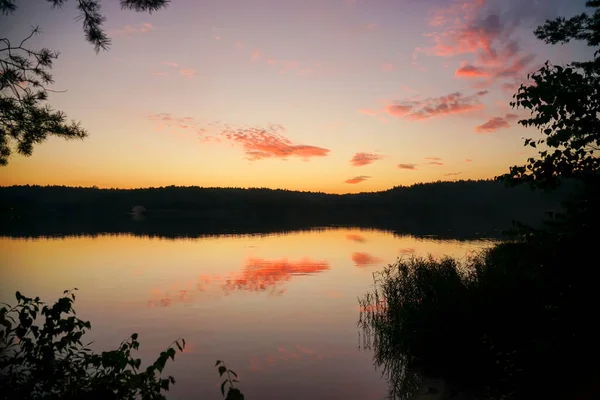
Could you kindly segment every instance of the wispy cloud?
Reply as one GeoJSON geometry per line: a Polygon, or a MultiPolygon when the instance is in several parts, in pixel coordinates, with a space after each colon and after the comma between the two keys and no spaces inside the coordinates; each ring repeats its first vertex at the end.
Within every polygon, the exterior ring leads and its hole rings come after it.
{"type": "Polygon", "coordinates": [[[399,169],[410,170],[416,170],[416,164],[398,164],[397,166],[399,169]]]}
{"type": "Polygon", "coordinates": [[[126,36],[133,35],[141,33],[146,33],[154,30],[154,26],[150,23],[144,23],[136,25],[127,25],[120,29],[110,32],[113,37],[126,36]]]}
{"type": "Polygon", "coordinates": [[[175,62],[169,61],[164,61],[160,64],[175,68],[179,67],[179,64],[175,62]]]}
{"type": "Polygon", "coordinates": [[[345,181],[345,183],[350,184],[358,184],[363,182],[369,179],[371,177],[369,176],[359,176],[352,178],[345,181]]]}
{"type": "Polygon", "coordinates": [[[260,50],[257,49],[253,51],[251,55],[251,61],[256,61],[261,57],[261,53],[260,50]]]}
{"type": "Polygon", "coordinates": [[[359,152],[354,155],[350,162],[353,166],[364,166],[372,163],[383,158],[380,154],[371,153],[359,152]]]}
{"type": "Polygon", "coordinates": [[[391,103],[387,105],[385,111],[391,116],[399,118],[404,118],[412,120],[421,120],[461,113],[465,113],[485,109],[484,104],[479,100],[489,92],[485,90],[479,91],[471,95],[466,96],[459,92],[455,92],[444,96],[429,98],[422,100],[412,100],[408,99],[391,103]]]}
{"type": "Polygon", "coordinates": [[[473,161],[472,159],[465,159],[465,162],[469,163],[473,161]]]}
{"type": "Polygon", "coordinates": [[[442,161],[442,158],[436,157],[426,157],[423,159],[427,160],[434,161],[442,161]]]}
{"type": "Polygon", "coordinates": [[[476,77],[490,77],[489,72],[484,69],[485,68],[475,66],[467,63],[465,63],[455,71],[455,76],[460,77],[465,77],[469,78],[476,77]]]}
{"type": "Polygon", "coordinates": [[[507,114],[503,117],[495,117],[490,119],[482,125],[475,127],[475,133],[492,133],[500,129],[510,128],[512,122],[514,121],[519,117],[515,114],[507,114]]]}
{"type": "Polygon", "coordinates": [[[451,173],[447,173],[442,176],[444,176],[448,177],[453,176],[457,176],[462,174],[462,172],[453,172],[451,173]]]}
{"type": "Polygon", "coordinates": [[[436,161],[432,161],[427,163],[430,165],[442,166],[445,164],[442,162],[436,161]]]}
{"type": "Polygon", "coordinates": [[[296,144],[281,134],[286,130],[280,125],[275,124],[264,128],[250,127],[252,128],[226,129],[221,134],[227,139],[242,146],[247,156],[247,159],[252,161],[270,158],[277,158],[286,159],[289,157],[298,157],[306,160],[313,157],[323,157],[328,155],[331,150],[315,146],[296,144]]]}
{"type": "Polygon", "coordinates": [[[196,76],[197,74],[197,70],[193,68],[183,68],[179,70],[179,72],[181,76],[190,78],[196,76]]]}
{"type": "Polygon", "coordinates": [[[394,69],[394,65],[391,63],[384,63],[379,67],[384,71],[393,71],[394,69]]]}
{"type": "Polygon", "coordinates": [[[475,61],[470,63],[464,61],[455,72],[454,76],[481,80],[475,87],[483,88],[507,79],[523,78],[529,71],[531,62],[535,59],[535,55],[522,49],[518,42],[514,37],[517,28],[522,21],[535,13],[539,15],[539,11],[535,12],[529,7],[523,11],[523,4],[507,1],[503,2],[504,10],[501,14],[498,10],[491,12],[484,8],[485,0],[463,0],[459,1],[449,1],[450,5],[434,9],[429,24],[437,30],[427,35],[433,40],[434,44],[431,48],[418,48],[417,52],[443,57],[471,54],[475,55],[475,61]]]}

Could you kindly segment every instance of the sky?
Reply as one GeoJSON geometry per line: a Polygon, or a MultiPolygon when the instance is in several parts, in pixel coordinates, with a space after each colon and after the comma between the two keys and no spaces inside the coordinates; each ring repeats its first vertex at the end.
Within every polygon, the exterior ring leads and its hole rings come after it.
{"type": "Polygon", "coordinates": [[[56,10],[44,1],[17,1],[18,9],[13,15],[0,16],[0,36],[16,41],[28,35],[31,26],[39,26],[42,33],[31,40],[32,47],[47,47],[61,52],[52,71],[57,92],[49,96],[50,105],[82,123],[91,135],[81,142],[52,138],[34,148],[31,158],[13,154],[7,167],[0,167],[0,185],[32,184],[132,188],[153,186],[262,187],[333,193],[352,193],[385,190],[395,186],[442,180],[491,178],[534,155],[536,150],[523,148],[523,137],[536,137],[537,131],[516,124],[528,111],[509,107],[512,96],[528,75],[548,60],[558,64],[591,58],[591,50],[578,43],[552,47],[536,39],[532,30],[549,18],[583,12],[585,0],[173,0],[166,9],[150,14],[121,10],[117,1],[103,1],[104,26],[112,41],[111,49],[96,54],[92,45],[86,42],[73,0],[56,10]]]}

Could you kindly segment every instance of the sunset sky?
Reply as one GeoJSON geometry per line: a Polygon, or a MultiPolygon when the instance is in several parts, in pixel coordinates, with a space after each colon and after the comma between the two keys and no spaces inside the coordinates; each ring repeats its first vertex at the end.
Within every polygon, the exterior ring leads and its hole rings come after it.
{"type": "Polygon", "coordinates": [[[62,9],[52,9],[46,1],[19,1],[15,15],[0,16],[0,36],[18,42],[37,24],[43,33],[31,41],[32,47],[47,47],[61,52],[53,70],[55,89],[68,92],[51,94],[49,104],[81,122],[91,135],[82,142],[53,138],[35,148],[32,157],[13,155],[7,167],[0,167],[0,185],[27,184],[51,184],[126,188],[175,185],[279,188],[337,193],[383,190],[398,185],[440,180],[491,178],[536,153],[524,149],[522,137],[536,134],[515,124],[525,111],[512,109],[507,105],[519,84],[546,60],[558,63],[590,58],[592,51],[578,44],[551,47],[537,40],[531,31],[547,18],[572,15],[584,10],[584,0],[173,0],[167,8],[152,14],[121,11],[117,0],[103,2],[106,29],[113,41],[109,51],[97,53],[85,40],[74,1],[67,1],[62,9]]]}

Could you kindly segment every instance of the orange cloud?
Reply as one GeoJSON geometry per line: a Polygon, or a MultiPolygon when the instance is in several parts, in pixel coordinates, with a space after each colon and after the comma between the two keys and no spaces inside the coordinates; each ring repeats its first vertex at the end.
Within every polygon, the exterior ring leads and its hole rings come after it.
{"type": "Polygon", "coordinates": [[[399,250],[399,253],[404,255],[409,254],[414,254],[415,252],[415,248],[403,248],[399,250]]]}
{"type": "Polygon", "coordinates": [[[285,128],[280,125],[271,125],[267,128],[254,128],[226,129],[221,134],[227,139],[242,146],[247,156],[248,160],[254,161],[269,158],[280,158],[285,159],[292,156],[302,158],[306,160],[312,157],[320,157],[327,156],[331,150],[314,146],[294,144],[291,140],[283,136],[280,132],[285,131],[285,128]]]}
{"type": "Polygon", "coordinates": [[[442,176],[457,176],[462,174],[462,172],[453,172],[451,173],[447,173],[442,176]]]}
{"type": "Polygon", "coordinates": [[[356,242],[363,243],[367,240],[362,236],[358,234],[347,234],[346,237],[346,239],[356,242]]]}
{"type": "Polygon", "coordinates": [[[378,160],[382,160],[382,156],[377,154],[372,153],[368,153],[360,152],[354,155],[350,162],[353,166],[364,166],[372,163],[378,160]]]}
{"type": "Polygon", "coordinates": [[[437,161],[432,161],[427,164],[431,165],[442,166],[444,165],[444,163],[437,161]]]}
{"type": "Polygon", "coordinates": [[[324,261],[313,261],[309,258],[305,258],[297,261],[290,261],[286,259],[276,260],[268,260],[260,258],[249,258],[246,262],[245,266],[242,272],[226,279],[222,289],[228,292],[237,290],[260,291],[264,291],[281,283],[288,281],[295,276],[302,276],[314,274],[326,271],[330,268],[328,263],[324,261]]]}
{"type": "Polygon", "coordinates": [[[416,170],[416,164],[398,164],[397,167],[401,169],[408,170],[416,170]]]}
{"type": "Polygon", "coordinates": [[[442,161],[442,158],[436,157],[426,157],[423,159],[427,160],[434,161],[442,161]]]}
{"type": "Polygon", "coordinates": [[[361,267],[378,264],[382,262],[381,258],[376,257],[364,252],[354,252],[351,257],[356,266],[361,267]]]}
{"type": "Polygon", "coordinates": [[[465,162],[469,163],[473,161],[472,159],[465,159],[465,162]]]}
{"type": "Polygon", "coordinates": [[[482,68],[469,64],[465,64],[458,68],[455,72],[455,76],[460,77],[473,78],[484,77],[488,77],[489,73],[482,68]]]}
{"type": "Polygon", "coordinates": [[[459,92],[452,93],[448,95],[418,101],[412,100],[406,100],[394,103],[387,106],[386,110],[389,115],[396,117],[402,117],[413,120],[425,120],[431,118],[485,109],[484,106],[479,99],[487,94],[489,91],[480,91],[468,96],[465,96],[459,92]]]}
{"type": "Polygon", "coordinates": [[[514,121],[519,117],[514,114],[506,114],[505,117],[495,117],[490,119],[482,125],[476,127],[475,130],[476,133],[492,133],[500,129],[505,129],[511,127],[510,121],[514,121]]]}
{"type": "Polygon", "coordinates": [[[369,179],[371,177],[369,176],[359,176],[352,178],[345,181],[345,183],[350,184],[356,184],[361,183],[369,179]]]}

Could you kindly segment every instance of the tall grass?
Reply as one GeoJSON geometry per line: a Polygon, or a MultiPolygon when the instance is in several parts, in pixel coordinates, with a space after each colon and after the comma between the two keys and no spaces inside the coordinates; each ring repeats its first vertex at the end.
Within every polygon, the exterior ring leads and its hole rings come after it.
{"type": "Polygon", "coordinates": [[[423,258],[402,259],[374,275],[374,289],[360,299],[361,313],[359,324],[368,344],[374,351],[376,365],[382,368],[390,383],[391,398],[408,399],[415,392],[422,377],[443,378],[449,386],[474,398],[560,398],[588,379],[585,373],[593,370],[581,362],[583,352],[592,357],[600,354],[595,333],[595,318],[598,305],[593,277],[598,261],[587,262],[593,249],[581,237],[539,242],[511,242],[498,245],[466,260],[423,258]]]}

